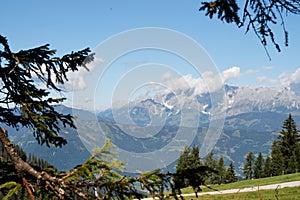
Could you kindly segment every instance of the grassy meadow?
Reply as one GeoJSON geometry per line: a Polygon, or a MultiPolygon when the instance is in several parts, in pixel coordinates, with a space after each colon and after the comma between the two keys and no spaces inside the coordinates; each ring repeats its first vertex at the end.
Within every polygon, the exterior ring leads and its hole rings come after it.
{"type": "MultiPolygon", "coordinates": [[[[197,199],[206,200],[242,200],[261,199],[266,200],[264,199],[271,200],[293,200],[300,199],[300,187],[294,187],[292,188],[287,188],[268,190],[262,190],[251,192],[244,192],[229,194],[211,195],[207,195],[199,196],[198,198],[194,197],[184,197],[185,200],[193,200],[197,199]]],[[[237,189],[252,187],[259,186],[284,183],[284,182],[299,181],[300,179],[300,173],[291,174],[279,176],[265,178],[250,180],[246,180],[228,184],[216,185],[212,185],[208,187],[204,186],[201,187],[203,192],[207,192],[220,190],[237,189]]],[[[181,190],[183,195],[184,194],[194,193],[192,188],[188,187],[181,190]]]]}
{"type": "MultiPolygon", "coordinates": [[[[226,184],[216,185],[212,185],[208,187],[204,186],[201,187],[203,191],[203,192],[207,192],[211,191],[220,190],[234,189],[245,188],[250,187],[267,185],[281,183],[285,182],[298,181],[300,180],[300,173],[293,173],[295,174],[290,174],[286,175],[278,176],[264,178],[251,180],[245,180],[237,182],[226,184]]],[[[189,187],[181,190],[183,194],[189,193],[193,193],[193,189],[190,187],[189,187]]]]}
{"type": "Polygon", "coordinates": [[[252,192],[238,193],[229,194],[217,195],[207,195],[199,196],[198,198],[194,197],[184,197],[185,200],[194,200],[198,199],[205,200],[258,200],[256,199],[263,200],[296,200],[300,199],[300,187],[294,187],[292,188],[286,188],[275,190],[264,190],[252,192]]]}

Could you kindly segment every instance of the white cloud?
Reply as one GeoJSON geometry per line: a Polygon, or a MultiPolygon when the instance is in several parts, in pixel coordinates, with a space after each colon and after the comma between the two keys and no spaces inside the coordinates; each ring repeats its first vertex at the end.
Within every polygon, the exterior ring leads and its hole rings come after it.
{"type": "Polygon", "coordinates": [[[298,68],[291,76],[291,82],[296,83],[300,83],[300,68],[298,68]]]}
{"type": "Polygon", "coordinates": [[[186,90],[190,88],[196,88],[200,89],[203,84],[202,78],[193,78],[192,75],[188,74],[188,75],[183,76],[179,78],[173,79],[168,79],[166,82],[166,84],[171,90],[176,91],[186,90]]]}
{"type": "Polygon", "coordinates": [[[256,69],[250,69],[246,71],[245,74],[247,75],[254,74],[260,72],[260,70],[256,69]]]}
{"type": "Polygon", "coordinates": [[[267,76],[260,76],[256,78],[258,79],[256,80],[260,83],[264,83],[262,82],[266,83],[277,84],[278,82],[278,80],[266,77],[267,76]]]}
{"type": "Polygon", "coordinates": [[[248,75],[260,73],[260,72],[268,70],[271,70],[275,67],[271,66],[264,66],[258,69],[248,69],[245,73],[244,71],[244,75],[248,75]]]}
{"type": "Polygon", "coordinates": [[[273,66],[264,66],[263,69],[266,70],[270,70],[274,68],[273,66]]]}
{"type": "Polygon", "coordinates": [[[122,63],[127,67],[133,67],[141,65],[148,63],[149,62],[143,61],[129,61],[122,63]]]}
{"type": "MultiPolygon", "coordinates": [[[[105,62],[104,61],[104,60],[100,58],[95,58],[94,61],[88,64],[87,65],[88,70],[83,68],[81,68],[77,71],[70,71],[66,74],[68,79],[69,80],[65,82],[64,85],[58,85],[59,88],[65,88],[69,90],[75,91],[82,90],[86,88],[85,76],[89,73],[94,70],[97,65],[97,64],[105,62]]],[[[37,80],[37,83],[40,88],[46,89],[46,85],[43,83],[37,80]]],[[[47,74],[46,67],[47,66],[43,64],[41,67],[41,69],[42,73],[47,74]]],[[[51,74],[51,78],[54,82],[56,78],[56,75],[53,73],[51,74]]],[[[37,75],[34,73],[31,74],[34,79],[38,79],[37,75]]]]}
{"type": "Polygon", "coordinates": [[[298,68],[294,73],[290,74],[284,73],[280,74],[279,79],[281,84],[286,87],[292,84],[300,83],[300,68],[298,68]]]}
{"type": "Polygon", "coordinates": [[[261,83],[261,82],[265,82],[267,79],[267,77],[265,76],[259,76],[258,78],[257,76],[257,81],[261,83]]]}
{"type": "Polygon", "coordinates": [[[164,74],[163,73],[162,80],[165,81],[166,81],[172,78],[172,74],[168,72],[164,74]]]}
{"type": "Polygon", "coordinates": [[[276,79],[270,79],[269,77],[268,82],[274,84],[278,84],[278,80],[276,79]]]}
{"type": "Polygon", "coordinates": [[[224,80],[224,82],[225,82],[230,79],[234,78],[238,78],[240,75],[240,68],[238,67],[232,67],[222,72],[222,76],[224,80]]]}
{"type": "Polygon", "coordinates": [[[93,103],[93,99],[92,98],[88,98],[88,97],[84,99],[85,103],[89,104],[87,103],[93,103]]]}
{"type": "Polygon", "coordinates": [[[90,73],[96,68],[97,64],[105,62],[104,61],[104,60],[100,58],[95,58],[95,60],[87,65],[88,70],[82,68],[77,71],[73,72],[68,72],[67,75],[69,81],[65,83],[65,87],[69,90],[76,91],[83,90],[87,87],[85,79],[85,76],[89,73],[90,73]]]}
{"type": "Polygon", "coordinates": [[[283,87],[287,87],[291,89],[295,94],[300,96],[300,68],[298,68],[294,73],[290,74],[284,73],[279,76],[279,78],[280,82],[283,87]]]}
{"type": "Polygon", "coordinates": [[[201,74],[201,77],[197,78],[192,77],[192,75],[190,74],[180,77],[181,78],[167,80],[166,83],[167,86],[174,91],[181,91],[193,88],[194,92],[194,95],[207,92],[213,92],[217,90],[222,88],[227,81],[234,78],[238,78],[240,75],[240,68],[238,67],[232,67],[224,71],[219,74],[214,74],[213,72],[209,71],[205,72],[201,74]]]}
{"type": "Polygon", "coordinates": [[[288,87],[290,83],[290,79],[288,74],[284,73],[283,73],[279,75],[279,80],[280,82],[283,87],[288,87]]]}

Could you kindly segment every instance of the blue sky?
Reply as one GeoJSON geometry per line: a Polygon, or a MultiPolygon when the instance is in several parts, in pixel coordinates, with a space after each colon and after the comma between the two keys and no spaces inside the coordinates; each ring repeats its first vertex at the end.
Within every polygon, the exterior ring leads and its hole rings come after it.
{"type": "MultiPolygon", "coordinates": [[[[16,51],[49,43],[56,50],[59,55],[87,47],[94,49],[101,43],[112,36],[131,29],[147,27],[157,27],[175,30],[193,39],[203,47],[212,59],[220,73],[235,66],[240,69],[239,75],[228,79],[227,83],[236,85],[267,86],[289,86],[291,79],[295,83],[300,82],[299,60],[300,40],[299,16],[287,16],[286,25],[289,32],[289,47],[284,47],[282,31],[276,27],[276,36],[282,47],[282,53],[276,52],[271,44],[268,48],[272,58],[271,62],[255,35],[251,32],[245,35],[244,29],[238,29],[232,24],[225,24],[215,19],[211,20],[198,10],[202,1],[194,0],[167,0],[163,1],[155,0],[133,0],[69,1],[12,1],[1,2],[1,18],[0,22],[1,34],[7,37],[12,49],[16,51]]],[[[138,55],[133,54],[128,57],[127,62],[143,62],[138,55]]],[[[180,61],[167,63],[169,65],[180,65],[185,63],[180,61]]],[[[116,68],[115,70],[121,74],[125,72],[116,68]]]]}

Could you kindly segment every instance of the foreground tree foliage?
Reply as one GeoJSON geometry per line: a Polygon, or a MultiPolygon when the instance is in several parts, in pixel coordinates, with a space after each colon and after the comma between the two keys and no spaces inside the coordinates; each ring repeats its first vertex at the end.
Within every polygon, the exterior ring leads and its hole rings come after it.
{"type": "MultiPolygon", "coordinates": [[[[20,179],[15,168],[13,163],[11,161],[10,157],[1,142],[0,144],[0,199],[4,199],[8,198],[13,199],[29,199],[29,197],[25,187],[22,187],[22,183],[19,183],[20,179]]],[[[42,170],[52,175],[57,174],[56,168],[46,161],[42,159],[38,158],[31,154],[28,157],[22,149],[15,145],[15,151],[21,159],[29,163],[35,170],[40,171],[42,170]]],[[[34,181],[34,177],[32,180],[32,176],[25,175],[25,180],[28,180],[28,182],[34,181]]],[[[41,188],[35,187],[36,193],[40,193],[41,188]]]]}
{"type": "Polygon", "coordinates": [[[21,126],[32,128],[34,135],[39,143],[48,145],[52,144],[56,146],[62,146],[68,142],[58,135],[61,123],[64,127],[68,126],[75,128],[71,115],[64,115],[56,111],[53,104],[58,104],[64,101],[64,98],[51,98],[50,91],[62,92],[58,85],[68,81],[67,74],[70,71],[77,71],[81,66],[86,68],[86,64],[93,60],[93,56],[89,55],[90,51],[88,48],[77,52],[73,52],[62,57],[54,57],[55,50],[49,49],[49,44],[32,49],[26,50],[22,50],[16,53],[12,52],[5,37],[0,36],[0,43],[2,47],[0,51],[0,123],[13,127],[17,129],[21,126]],[[44,83],[46,89],[37,86],[44,83]]]}
{"type": "MultiPolygon", "coordinates": [[[[108,140],[101,149],[97,149],[91,157],[82,164],[67,172],[58,172],[53,168],[49,171],[42,167],[38,168],[34,167],[35,159],[31,158],[32,163],[26,162],[26,156],[18,151],[17,147],[9,140],[7,131],[2,127],[9,126],[18,129],[22,127],[29,127],[39,143],[43,145],[61,147],[68,142],[59,135],[61,126],[75,128],[72,115],[65,115],[58,112],[55,105],[62,103],[65,98],[52,98],[50,92],[61,92],[60,86],[68,80],[68,72],[76,71],[81,67],[87,68],[87,64],[94,60],[89,48],[59,57],[55,57],[55,50],[49,49],[49,44],[32,49],[12,52],[5,37],[0,35],[0,140],[5,156],[1,156],[0,164],[3,166],[10,162],[8,167],[13,170],[14,176],[2,176],[0,189],[5,195],[4,200],[12,197],[28,199],[122,199],[142,198],[147,193],[153,197],[165,198],[164,190],[172,190],[170,195],[177,199],[176,192],[180,191],[174,184],[172,180],[181,176],[176,174],[161,174],[158,170],[143,173],[136,177],[126,177],[121,175],[120,171],[124,165],[119,161],[111,158],[115,155],[110,151],[112,145],[108,140]]],[[[46,167],[46,163],[41,164],[46,167]]]]}
{"type": "Polygon", "coordinates": [[[17,171],[12,168],[15,164],[14,162],[7,167],[13,174],[2,178],[3,183],[0,185],[0,189],[5,196],[3,199],[63,199],[131,199],[135,198],[140,199],[145,197],[146,192],[153,197],[157,197],[164,200],[166,190],[170,190],[173,192],[168,196],[174,196],[175,199],[178,199],[173,182],[171,181],[174,174],[161,174],[158,170],[143,173],[136,177],[126,177],[119,174],[125,165],[121,161],[112,158],[116,155],[110,150],[113,146],[110,141],[106,141],[102,148],[94,150],[94,154],[82,164],[67,172],[58,172],[51,167],[40,171],[35,167],[22,160],[18,155],[13,156],[18,159],[18,162],[26,167],[24,170],[21,178],[17,171]]]}
{"type": "Polygon", "coordinates": [[[276,29],[275,25],[281,26],[284,36],[284,42],[287,47],[288,45],[288,32],[285,26],[285,17],[289,14],[300,15],[300,1],[296,0],[246,0],[242,3],[236,0],[214,0],[212,1],[208,1],[202,2],[202,6],[198,9],[201,11],[205,11],[205,14],[211,18],[215,16],[222,21],[228,23],[235,23],[238,28],[245,28],[246,33],[252,30],[258,38],[261,43],[264,47],[267,53],[266,47],[268,43],[268,41],[272,43],[279,52],[281,51],[280,46],[276,41],[274,31],[276,29]]]}

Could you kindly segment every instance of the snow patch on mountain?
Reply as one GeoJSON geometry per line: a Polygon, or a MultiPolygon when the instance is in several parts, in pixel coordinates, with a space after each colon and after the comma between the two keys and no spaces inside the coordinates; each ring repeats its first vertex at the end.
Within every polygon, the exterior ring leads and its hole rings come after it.
{"type": "MultiPolygon", "coordinates": [[[[150,97],[148,96],[140,97],[134,101],[130,102],[130,105],[124,105],[114,110],[120,110],[116,113],[121,114],[127,114],[124,112],[119,112],[127,106],[127,109],[132,109],[136,106],[144,108],[143,113],[139,113],[144,116],[146,110],[151,118],[152,119],[158,117],[164,120],[170,116],[178,115],[179,112],[192,110],[197,112],[201,115],[206,115],[210,116],[219,113],[226,112],[226,116],[231,116],[249,112],[262,112],[266,111],[283,112],[298,110],[300,109],[300,98],[290,89],[286,87],[282,88],[270,87],[251,87],[247,86],[239,87],[226,85],[218,91],[211,93],[205,92],[197,94],[196,89],[190,88],[177,93],[171,92],[163,93],[165,92],[160,92],[155,95],[150,97]]],[[[138,116],[140,114],[136,112],[134,114],[138,116]]]]}

